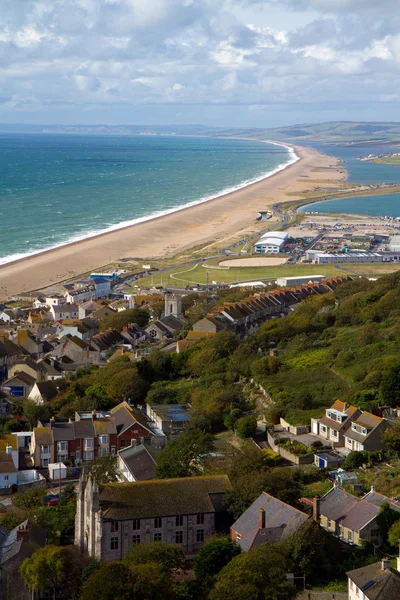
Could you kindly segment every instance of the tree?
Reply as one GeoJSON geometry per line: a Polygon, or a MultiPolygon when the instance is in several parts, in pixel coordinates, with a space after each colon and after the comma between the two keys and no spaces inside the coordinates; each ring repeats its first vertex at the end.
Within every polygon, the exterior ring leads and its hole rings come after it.
{"type": "Polygon", "coordinates": [[[42,419],[47,419],[51,417],[51,411],[49,406],[37,404],[31,400],[27,399],[24,399],[23,404],[23,418],[28,424],[31,429],[37,426],[38,421],[42,419]]]}
{"type": "Polygon", "coordinates": [[[156,471],[156,478],[163,478],[186,477],[201,473],[200,467],[203,455],[208,454],[213,448],[213,436],[203,433],[200,429],[189,428],[176,439],[170,442],[160,453],[157,464],[156,471]]]}
{"type": "Polygon", "coordinates": [[[236,556],[241,553],[240,547],[234,542],[228,538],[221,538],[213,537],[203,546],[195,557],[193,566],[195,575],[197,580],[205,591],[210,590],[214,584],[216,575],[236,556]]]}
{"type": "Polygon", "coordinates": [[[94,571],[83,584],[81,593],[80,600],[91,600],[95,599],[108,600],[134,600],[133,585],[131,572],[128,566],[121,562],[111,562],[100,565],[100,568],[94,571]]]}
{"type": "Polygon", "coordinates": [[[235,428],[235,425],[239,418],[241,414],[241,410],[237,408],[233,408],[229,413],[225,415],[224,420],[224,424],[226,428],[232,430],[232,432],[235,428]]]}
{"type": "Polygon", "coordinates": [[[383,540],[383,546],[387,545],[388,541],[389,532],[393,525],[395,523],[400,520],[400,513],[391,509],[388,503],[384,501],[380,506],[379,512],[377,516],[377,522],[382,540],[383,540]]]}
{"type": "Polygon", "coordinates": [[[133,584],[133,595],[136,600],[173,600],[172,589],[172,581],[170,575],[164,570],[163,566],[155,562],[152,562],[143,564],[131,566],[131,573],[133,584]]]}
{"type": "Polygon", "coordinates": [[[164,572],[170,574],[184,568],[185,562],[183,550],[181,546],[160,541],[158,542],[151,542],[144,544],[136,544],[131,546],[126,553],[123,561],[130,566],[142,565],[148,563],[157,563],[164,572]]]}
{"type": "Polygon", "coordinates": [[[100,331],[105,331],[108,329],[115,329],[119,331],[130,324],[135,323],[141,327],[145,327],[149,321],[149,316],[148,311],[136,308],[133,308],[112,314],[102,320],[100,324],[100,331]]]}
{"type": "Polygon", "coordinates": [[[312,520],[308,520],[296,531],[289,541],[290,555],[294,562],[296,568],[308,578],[321,578],[321,572],[325,576],[329,577],[329,573],[333,571],[336,563],[333,559],[336,548],[335,542],[331,535],[326,532],[319,524],[312,520]]]}
{"type": "Polygon", "coordinates": [[[288,600],[296,595],[296,589],[286,582],[286,574],[290,569],[290,563],[287,556],[285,547],[277,544],[263,544],[251,552],[238,555],[225,566],[217,576],[215,585],[209,596],[209,600],[268,600],[288,600]]]}
{"type": "Polygon", "coordinates": [[[257,429],[257,420],[255,416],[250,415],[240,419],[236,425],[236,431],[240,438],[245,439],[254,437],[257,429]]]}
{"type": "Polygon", "coordinates": [[[400,453],[400,427],[397,423],[394,426],[390,427],[383,432],[382,439],[383,444],[390,450],[398,454],[400,453]]]}
{"type": "Polygon", "coordinates": [[[121,401],[128,398],[133,404],[141,403],[146,397],[150,385],[140,376],[135,368],[129,367],[117,373],[111,378],[106,387],[108,393],[114,400],[121,401]]]}
{"type": "Polygon", "coordinates": [[[395,363],[388,367],[382,378],[379,390],[380,394],[381,404],[388,406],[395,407],[400,405],[400,363],[395,363]]]}
{"type": "Polygon", "coordinates": [[[390,545],[391,546],[398,549],[400,537],[400,520],[398,520],[392,524],[389,530],[388,536],[388,540],[390,545]]]}
{"type": "MultiPolygon", "coordinates": [[[[74,575],[86,565],[82,555],[74,548],[59,547],[49,545],[34,552],[30,557],[25,559],[21,565],[20,572],[26,586],[31,590],[35,592],[42,592],[50,588],[53,594],[53,598],[56,598],[59,590],[65,591],[67,587],[71,590],[71,586],[75,588],[76,582],[74,575]]],[[[80,582],[80,575],[76,581],[80,582]]]]}
{"type": "Polygon", "coordinates": [[[21,492],[17,494],[13,498],[13,505],[18,508],[22,509],[27,510],[40,506],[44,506],[44,496],[46,495],[46,491],[42,489],[37,488],[33,488],[25,492],[21,492]]]}
{"type": "Polygon", "coordinates": [[[99,484],[110,483],[118,481],[117,474],[117,464],[116,457],[111,455],[99,457],[92,461],[89,467],[89,472],[92,476],[98,485],[99,484]]]}

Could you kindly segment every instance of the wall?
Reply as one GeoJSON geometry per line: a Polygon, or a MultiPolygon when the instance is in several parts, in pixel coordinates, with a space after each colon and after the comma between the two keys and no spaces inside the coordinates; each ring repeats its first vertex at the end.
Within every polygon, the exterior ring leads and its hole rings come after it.
{"type": "Polygon", "coordinates": [[[287,430],[294,435],[298,435],[308,433],[310,432],[310,426],[295,426],[291,425],[282,418],[280,418],[280,426],[287,430]]]}
{"type": "Polygon", "coordinates": [[[296,596],[296,600],[348,600],[348,596],[347,592],[318,591],[306,591],[301,593],[296,596]]]}
{"type": "Polygon", "coordinates": [[[279,445],[280,444],[276,444],[274,439],[268,430],[267,436],[268,442],[272,449],[285,459],[297,465],[313,464],[314,460],[314,454],[310,454],[305,456],[298,456],[293,454],[279,445]]]}

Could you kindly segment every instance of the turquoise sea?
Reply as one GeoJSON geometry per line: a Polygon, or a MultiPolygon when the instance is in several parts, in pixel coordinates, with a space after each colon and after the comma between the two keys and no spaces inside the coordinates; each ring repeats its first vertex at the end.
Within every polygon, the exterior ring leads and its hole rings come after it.
{"type": "Polygon", "coordinates": [[[46,249],[91,236],[97,233],[115,229],[215,197],[261,179],[293,162],[296,157],[287,147],[253,141],[226,139],[144,136],[103,136],[28,134],[0,135],[0,221],[3,225],[0,240],[0,264],[46,249]]]}
{"type": "MultiPolygon", "coordinates": [[[[355,183],[373,184],[394,183],[400,183],[400,165],[392,165],[376,164],[357,160],[358,157],[373,154],[388,154],[392,152],[399,152],[399,147],[379,146],[340,146],[313,144],[316,149],[329,155],[339,158],[343,163],[348,172],[348,180],[355,183]]],[[[299,210],[302,212],[309,212],[359,214],[364,214],[374,216],[400,217],[400,194],[384,194],[377,196],[366,196],[354,198],[346,198],[315,203],[304,206],[299,210]]]]}

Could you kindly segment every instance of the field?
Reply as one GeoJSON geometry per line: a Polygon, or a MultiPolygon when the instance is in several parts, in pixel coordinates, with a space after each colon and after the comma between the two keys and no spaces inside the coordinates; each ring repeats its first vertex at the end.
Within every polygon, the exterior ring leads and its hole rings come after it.
{"type": "MultiPolygon", "coordinates": [[[[164,286],[169,285],[184,287],[189,284],[205,284],[214,282],[231,284],[236,282],[257,281],[265,279],[274,279],[278,277],[285,277],[311,275],[323,275],[327,277],[333,277],[353,275],[359,275],[373,277],[400,270],[399,263],[348,264],[344,265],[289,265],[258,267],[233,267],[226,269],[207,268],[202,261],[191,268],[175,269],[141,279],[140,287],[164,286]]],[[[219,265],[219,260],[206,262],[210,267],[219,265]]]]}

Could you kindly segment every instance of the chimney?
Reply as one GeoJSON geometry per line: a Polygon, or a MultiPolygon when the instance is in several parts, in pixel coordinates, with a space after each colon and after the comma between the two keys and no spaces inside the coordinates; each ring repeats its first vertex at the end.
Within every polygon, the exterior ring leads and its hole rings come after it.
{"type": "Polygon", "coordinates": [[[345,403],[344,401],[343,412],[347,412],[346,411],[349,407],[349,406],[346,401],[345,403]]]}
{"type": "Polygon", "coordinates": [[[52,417],[50,419],[50,427],[52,430],[55,426],[55,419],[56,418],[52,417]]]}
{"type": "Polygon", "coordinates": [[[371,491],[371,493],[375,493],[376,489],[377,488],[373,485],[371,485],[370,493],[371,491]]]}
{"type": "Polygon", "coordinates": [[[318,495],[313,498],[313,519],[317,522],[321,521],[320,520],[320,496],[318,495]]]}
{"type": "Polygon", "coordinates": [[[29,539],[29,525],[28,522],[26,526],[23,525],[25,524],[20,525],[17,530],[17,540],[24,540],[28,541],[29,539]]]}
{"type": "Polygon", "coordinates": [[[11,455],[13,450],[12,446],[7,445],[6,448],[6,453],[10,455],[11,455]]]}
{"type": "Polygon", "coordinates": [[[258,512],[258,529],[265,529],[266,523],[266,517],[265,510],[262,508],[260,508],[258,512]]]}
{"type": "Polygon", "coordinates": [[[381,567],[382,571],[389,569],[390,569],[390,561],[389,557],[386,556],[382,561],[381,563],[381,567]]]}
{"type": "Polygon", "coordinates": [[[96,421],[97,413],[95,409],[93,410],[92,411],[92,420],[93,422],[96,421]]]}

